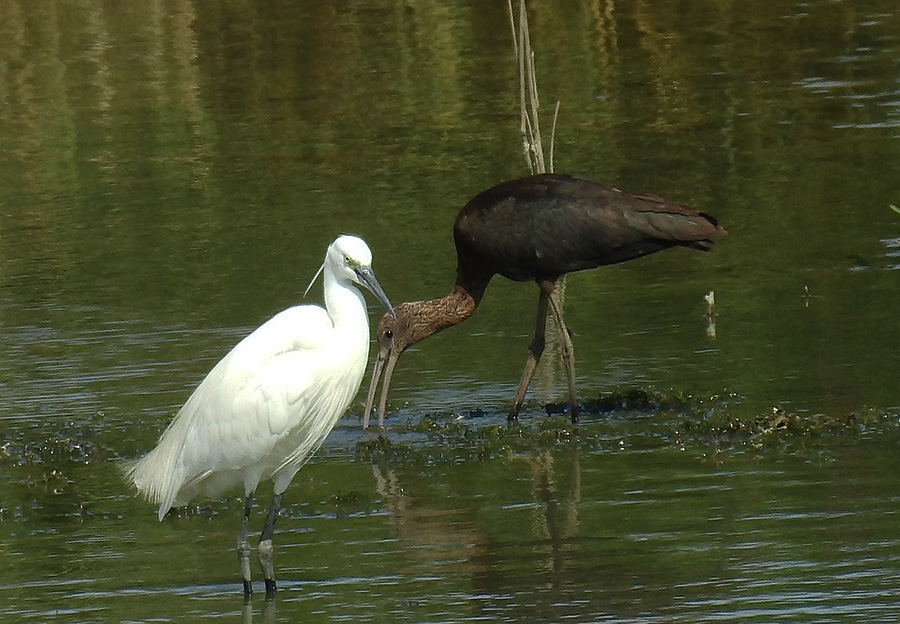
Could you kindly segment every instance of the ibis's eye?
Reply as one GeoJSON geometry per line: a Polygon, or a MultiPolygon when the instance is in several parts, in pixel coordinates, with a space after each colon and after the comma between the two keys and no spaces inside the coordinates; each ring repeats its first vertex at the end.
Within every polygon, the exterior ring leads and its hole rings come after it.
{"type": "Polygon", "coordinates": [[[385,330],[383,334],[383,337],[388,340],[392,340],[393,338],[393,334],[392,330],[385,330]]]}

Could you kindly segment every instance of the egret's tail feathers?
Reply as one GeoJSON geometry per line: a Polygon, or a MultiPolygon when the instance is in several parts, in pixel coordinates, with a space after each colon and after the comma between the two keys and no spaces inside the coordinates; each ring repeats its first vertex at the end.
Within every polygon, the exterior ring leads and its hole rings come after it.
{"type": "Polygon", "coordinates": [[[125,478],[134,485],[145,499],[153,503],[159,504],[158,516],[161,521],[170,508],[174,505],[181,481],[173,462],[158,447],[140,459],[128,462],[124,466],[125,478]]]}

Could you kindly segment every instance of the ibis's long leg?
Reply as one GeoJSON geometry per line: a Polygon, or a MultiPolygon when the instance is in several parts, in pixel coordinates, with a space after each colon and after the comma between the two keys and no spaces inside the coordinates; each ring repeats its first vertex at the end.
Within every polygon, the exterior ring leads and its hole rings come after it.
{"type": "Polygon", "coordinates": [[[571,423],[577,423],[579,407],[578,409],[577,394],[575,380],[574,357],[574,347],[568,330],[565,324],[562,311],[557,305],[551,296],[549,302],[556,322],[561,344],[561,355],[566,372],[569,392],[571,416],[571,423]]]}
{"type": "Polygon", "coordinates": [[[508,415],[508,421],[517,420],[518,414],[537,365],[543,353],[545,346],[545,330],[548,304],[553,287],[552,282],[542,282],[538,283],[540,289],[534,338],[528,349],[528,354],[525,367],[513,405],[508,415]]]}

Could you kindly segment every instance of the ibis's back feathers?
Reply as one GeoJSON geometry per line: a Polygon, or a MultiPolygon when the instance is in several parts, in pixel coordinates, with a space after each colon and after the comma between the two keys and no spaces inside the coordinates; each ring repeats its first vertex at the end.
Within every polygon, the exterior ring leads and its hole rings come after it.
{"type": "Polygon", "coordinates": [[[566,273],[629,260],[673,246],[682,246],[703,250],[709,249],[713,238],[726,233],[711,216],[683,205],[651,195],[630,193],[604,184],[560,174],[542,174],[503,183],[476,196],[459,212],[453,232],[462,272],[500,274],[512,280],[555,279],[566,273]]]}

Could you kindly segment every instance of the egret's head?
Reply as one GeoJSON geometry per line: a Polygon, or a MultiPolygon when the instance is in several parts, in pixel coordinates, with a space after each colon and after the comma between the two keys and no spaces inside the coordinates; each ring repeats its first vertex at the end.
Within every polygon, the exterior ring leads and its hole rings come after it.
{"type": "Polygon", "coordinates": [[[353,235],[341,235],[329,246],[324,263],[314,278],[313,283],[320,272],[327,268],[338,279],[344,279],[363,286],[375,295],[388,311],[389,315],[393,314],[393,307],[377,280],[371,267],[372,259],[372,254],[368,246],[363,239],[353,235]]]}
{"type": "Polygon", "coordinates": [[[368,268],[371,272],[372,253],[365,241],[357,236],[349,235],[341,235],[333,241],[329,247],[326,255],[325,264],[330,264],[337,276],[347,279],[362,285],[358,272],[362,268],[368,268]]]}

